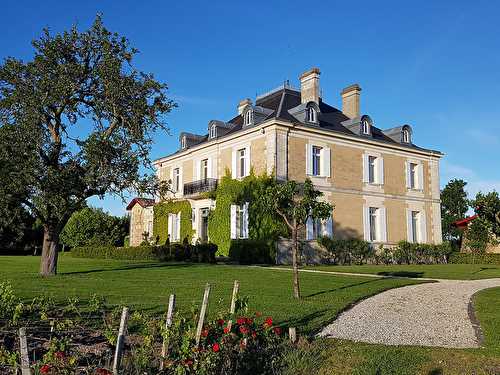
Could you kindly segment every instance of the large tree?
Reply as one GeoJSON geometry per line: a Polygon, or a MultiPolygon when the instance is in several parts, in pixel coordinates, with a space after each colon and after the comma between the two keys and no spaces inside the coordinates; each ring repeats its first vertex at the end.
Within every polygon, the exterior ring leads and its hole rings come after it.
{"type": "Polygon", "coordinates": [[[332,216],[333,205],[318,199],[324,194],[315,189],[310,179],[306,179],[304,184],[298,184],[294,181],[290,181],[274,184],[268,187],[261,200],[262,205],[271,213],[278,216],[286,223],[292,234],[292,255],[293,277],[293,289],[294,297],[300,299],[299,273],[298,268],[299,242],[299,231],[304,228],[308,219],[326,219],[332,216]]]}
{"type": "Polygon", "coordinates": [[[7,156],[11,161],[4,167],[2,162],[2,181],[0,192],[18,200],[40,219],[44,227],[44,237],[40,273],[45,276],[56,274],[60,233],[73,212],[81,208],[89,197],[116,194],[139,187],[155,189],[158,185],[153,178],[140,173],[141,165],[150,166],[148,156],[154,131],[167,128],[163,116],[176,105],[166,97],[166,85],[155,80],[153,76],[137,70],[131,63],[137,50],[131,47],[127,39],[106,30],[99,15],[89,30],[81,32],[75,28],[55,36],[45,29],[41,38],[32,42],[34,49],[34,58],[28,62],[8,57],[0,67],[0,149],[8,149],[7,156]]]}
{"type": "Polygon", "coordinates": [[[469,208],[469,201],[464,187],[468,184],[464,181],[459,179],[450,180],[441,192],[441,206],[442,228],[443,239],[450,241],[458,241],[462,233],[456,227],[452,225],[455,222],[464,218],[469,208]]]}

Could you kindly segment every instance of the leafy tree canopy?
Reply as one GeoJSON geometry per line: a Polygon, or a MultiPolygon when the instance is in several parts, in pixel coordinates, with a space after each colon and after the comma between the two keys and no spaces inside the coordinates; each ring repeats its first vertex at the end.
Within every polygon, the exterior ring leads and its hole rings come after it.
{"type": "Polygon", "coordinates": [[[111,215],[98,208],[91,208],[87,207],[74,213],[67,222],[61,234],[61,242],[71,247],[94,245],[102,245],[123,246],[124,239],[128,232],[129,221],[128,217],[119,218],[111,215]]]}
{"type": "Polygon", "coordinates": [[[481,219],[485,220],[491,231],[498,237],[500,237],[500,198],[498,192],[494,191],[493,192],[485,193],[480,192],[476,195],[475,199],[471,201],[471,204],[474,209],[476,213],[481,219]]]}
{"type": "Polygon", "coordinates": [[[163,118],[175,105],[166,95],[166,85],[155,80],[153,76],[137,70],[132,63],[137,51],[126,38],[106,30],[99,15],[89,30],[80,33],[75,27],[68,31],[54,35],[45,29],[41,37],[33,42],[34,58],[26,62],[10,57],[0,66],[0,137],[2,183],[0,187],[0,197],[4,194],[26,206],[44,224],[44,243],[40,270],[42,275],[56,274],[59,235],[72,213],[83,207],[89,197],[108,193],[121,195],[124,190],[155,191],[160,187],[155,178],[140,174],[140,165],[150,166],[148,155],[152,142],[152,136],[156,130],[168,130],[163,118]]]}
{"type": "Polygon", "coordinates": [[[464,187],[468,184],[464,181],[459,179],[454,179],[449,182],[441,192],[441,206],[442,228],[443,238],[450,241],[457,240],[462,233],[455,227],[451,225],[456,221],[464,218],[469,208],[469,201],[464,187]]]}

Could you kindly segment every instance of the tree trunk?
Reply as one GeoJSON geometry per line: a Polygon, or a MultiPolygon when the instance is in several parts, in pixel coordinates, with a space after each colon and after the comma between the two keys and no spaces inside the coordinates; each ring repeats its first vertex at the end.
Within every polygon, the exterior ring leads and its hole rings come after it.
{"type": "Polygon", "coordinates": [[[44,225],[44,231],[43,246],[42,251],[40,267],[40,275],[45,276],[49,276],[56,275],[57,271],[57,265],[59,246],[60,248],[59,237],[60,232],[55,226],[49,225],[44,225]]]}
{"type": "Polygon", "coordinates": [[[298,232],[296,226],[292,231],[292,238],[293,242],[292,249],[292,255],[293,277],[293,290],[294,296],[296,299],[300,299],[299,275],[298,262],[298,232]]]}

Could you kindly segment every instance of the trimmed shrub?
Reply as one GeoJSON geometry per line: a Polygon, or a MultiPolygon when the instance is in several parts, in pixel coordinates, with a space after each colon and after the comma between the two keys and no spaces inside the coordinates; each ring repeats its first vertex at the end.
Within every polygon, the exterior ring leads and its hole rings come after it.
{"type": "Polygon", "coordinates": [[[204,263],[215,263],[216,259],[215,257],[217,250],[217,245],[210,243],[201,243],[193,246],[191,253],[191,260],[195,262],[204,263]]]}
{"type": "Polygon", "coordinates": [[[336,239],[324,236],[318,239],[318,243],[327,249],[332,255],[334,259],[334,264],[345,265],[353,263],[358,264],[366,263],[370,260],[374,259],[375,255],[375,249],[366,241],[358,239],[336,239]]]}
{"type": "Polygon", "coordinates": [[[275,241],[269,240],[268,241],[262,240],[254,240],[249,239],[245,240],[232,240],[229,252],[229,257],[233,260],[241,264],[274,264],[276,257],[276,246],[275,241]]]}
{"type": "Polygon", "coordinates": [[[449,263],[460,264],[493,264],[500,265],[500,253],[493,253],[475,254],[469,253],[455,252],[451,254],[449,259],[449,263]]]}

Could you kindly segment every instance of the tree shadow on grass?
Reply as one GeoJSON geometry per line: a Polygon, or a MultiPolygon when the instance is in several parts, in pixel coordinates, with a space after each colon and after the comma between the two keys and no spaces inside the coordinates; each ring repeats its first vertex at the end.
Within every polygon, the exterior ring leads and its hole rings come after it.
{"type": "Polygon", "coordinates": [[[304,296],[304,298],[308,298],[313,297],[324,294],[331,293],[342,290],[362,285],[378,281],[380,281],[380,279],[375,278],[369,280],[357,283],[345,285],[340,287],[321,291],[304,296]]]}
{"type": "Polygon", "coordinates": [[[331,318],[331,316],[326,317],[325,315],[332,310],[326,309],[321,309],[323,310],[318,310],[303,316],[295,317],[285,320],[280,321],[279,324],[288,327],[295,327],[299,328],[308,327],[303,333],[309,334],[313,334],[319,331],[331,318]],[[315,324],[311,324],[314,320],[318,320],[315,324]]]}
{"type": "Polygon", "coordinates": [[[136,264],[131,264],[124,266],[113,268],[104,268],[81,271],[63,272],[59,273],[59,275],[89,274],[94,273],[106,272],[121,271],[125,271],[141,269],[158,268],[183,268],[195,266],[198,264],[186,263],[163,263],[157,264],[159,263],[146,264],[138,263],[136,264]]]}
{"type": "Polygon", "coordinates": [[[424,272],[408,271],[381,271],[383,272],[378,272],[377,275],[395,277],[420,278],[424,276],[424,272]]]}

